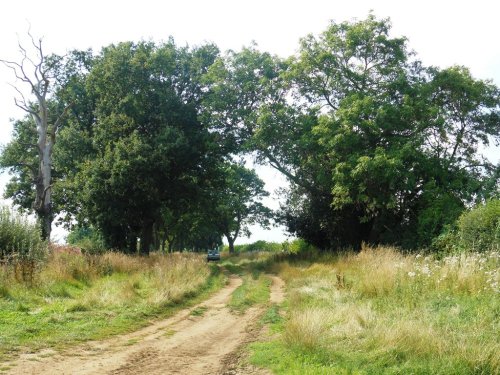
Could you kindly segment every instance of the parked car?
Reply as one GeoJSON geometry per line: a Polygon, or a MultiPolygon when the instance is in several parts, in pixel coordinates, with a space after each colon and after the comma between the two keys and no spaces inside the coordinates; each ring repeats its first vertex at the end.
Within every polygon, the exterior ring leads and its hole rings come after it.
{"type": "Polygon", "coordinates": [[[219,249],[215,248],[216,249],[209,249],[207,255],[207,261],[216,261],[220,260],[220,253],[219,249]]]}

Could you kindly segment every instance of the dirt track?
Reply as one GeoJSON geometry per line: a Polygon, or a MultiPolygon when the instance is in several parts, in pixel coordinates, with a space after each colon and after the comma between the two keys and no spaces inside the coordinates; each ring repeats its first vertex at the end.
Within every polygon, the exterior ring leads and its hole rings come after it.
{"type": "MultiPolygon", "coordinates": [[[[243,345],[251,339],[255,322],[262,312],[262,308],[251,308],[243,315],[236,315],[230,312],[226,305],[232,293],[243,281],[237,277],[231,277],[229,284],[215,295],[197,306],[182,311],[170,318],[153,324],[136,332],[115,337],[104,341],[90,342],[81,347],[72,348],[70,352],[59,354],[49,350],[33,354],[25,355],[13,363],[14,367],[7,373],[14,374],[178,374],[223,374],[266,373],[252,368],[235,371],[234,362],[238,360],[238,353],[243,345]],[[190,313],[195,309],[204,313],[200,316],[194,316],[190,313]]],[[[273,276],[270,302],[279,303],[283,299],[282,280],[273,276]]]]}

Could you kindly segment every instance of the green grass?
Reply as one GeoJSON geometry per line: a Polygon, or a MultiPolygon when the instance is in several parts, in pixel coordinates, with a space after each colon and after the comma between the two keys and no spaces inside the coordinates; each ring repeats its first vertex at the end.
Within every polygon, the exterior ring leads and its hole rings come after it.
{"type": "Polygon", "coordinates": [[[275,304],[272,304],[266,311],[264,315],[262,316],[261,321],[262,324],[268,324],[277,325],[282,322],[283,318],[281,315],[279,306],[275,304]]]}
{"type": "Polygon", "coordinates": [[[199,306],[191,311],[190,315],[195,316],[203,316],[207,310],[208,308],[205,306],[199,306]]]}
{"type": "Polygon", "coordinates": [[[221,264],[222,268],[233,274],[236,274],[242,277],[243,281],[242,285],[237,288],[232,294],[231,299],[227,306],[234,312],[239,313],[243,313],[250,307],[255,305],[267,303],[269,297],[271,281],[264,273],[268,271],[273,263],[274,254],[267,252],[260,252],[258,253],[249,253],[237,254],[230,256],[226,256],[221,264]]]}
{"type": "Polygon", "coordinates": [[[268,340],[251,345],[251,363],[268,368],[279,374],[500,374],[500,344],[498,337],[500,326],[500,303],[498,285],[500,259],[498,253],[461,255],[440,260],[425,256],[403,255],[392,249],[366,249],[363,253],[321,257],[314,261],[285,262],[276,267],[287,284],[287,299],[281,307],[285,312],[285,318],[281,319],[276,312],[268,311],[264,322],[271,328],[268,340]]]}
{"type": "Polygon", "coordinates": [[[261,274],[257,276],[249,275],[243,276],[243,284],[234,291],[228,304],[231,310],[238,313],[242,313],[252,306],[265,303],[268,301],[269,297],[271,281],[267,276],[261,274]]]}
{"type": "MultiPolygon", "coordinates": [[[[144,260],[137,258],[137,262],[141,262],[142,266],[137,268],[134,262],[127,270],[122,263],[123,272],[115,272],[106,276],[95,276],[90,279],[79,280],[67,277],[53,277],[49,280],[40,280],[39,285],[35,287],[29,287],[23,284],[3,284],[4,291],[0,297],[0,361],[8,360],[20,352],[33,351],[48,347],[59,349],[84,341],[104,338],[117,334],[135,330],[148,324],[151,320],[167,317],[179,310],[197,304],[224,285],[227,279],[215,265],[208,266],[203,258],[187,257],[180,256],[176,258],[161,258],[150,260],[151,264],[144,264],[144,260]]],[[[120,262],[126,262],[130,260],[120,258],[113,264],[118,268],[120,262]]],[[[47,266],[55,268],[54,264],[47,266]]]]}

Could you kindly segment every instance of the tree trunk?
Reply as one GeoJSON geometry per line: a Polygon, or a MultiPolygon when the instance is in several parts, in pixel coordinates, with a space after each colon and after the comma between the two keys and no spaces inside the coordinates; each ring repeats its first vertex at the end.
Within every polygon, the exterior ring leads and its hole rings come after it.
{"type": "Polygon", "coordinates": [[[234,246],[234,239],[232,237],[228,236],[226,236],[226,237],[228,241],[229,248],[229,252],[230,254],[234,254],[235,251],[234,246]]]}
{"type": "Polygon", "coordinates": [[[161,252],[164,253],[165,251],[165,245],[167,241],[167,237],[166,233],[164,233],[161,239],[161,252]]]}
{"type": "Polygon", "coordinates": [[[42,110],[39,117],[43,120],[38,122],[38,142],[39,166],[36,187],[36,195],[34,204],[34,208],[39,220],[41,231],[42,239],[50,241],[51,231],[51,226],[53,219],[52,201],[51,199],[52,193],[51,189],[52,173],[52,152],[55,140],[53,136],[47,134],[46,112],[42,110]]]}
{"type": "Polygon", "coordinates": [[[51,225],[53,220],[52,213],[53,212],[49,212],[45,211],[41,216],[39,212],[37,212],[38,218],[38,222],[41,229],[41,236],[43,240],[46,240],[50,242],[51,232],[51,225]]]}
{"type": "Polygon", "coordinates": [[[153,223],[147,223],[143,226],[140,241],[140,254],[143,255],[149,255],[151,247],[153,243],[153,223]]]}
{"type": "Polygon", "coordinates": [[[134,234],[133,236],[130,237],[128,245],[128,253],[131,254],[136,254],[137,250],[137,239],[134,234]]]}
{"type": "Polygon", "coordinates": [[[41,233],[44,240],[50,241],[51,229],[51,224],[53,220],[53,210],[51,197],[52,171],[52,152],[56,139],[56,135],[62,121],[71,105],[69,103],[57,117],[52,114],[51,118],[57,120],[49,122],[49,107],[46,96],[50,93],[49,86],[54,73],[52,64],[46,64],[46,58],[42,50],[42,39],[36,41],[28,31],[31,41],[36,53],[33,57],[28,56],[28,51],[19,44],[22,59],[20,63],[14,61],[0,60],[2,62],[14,71],[16,78],[30,87],[32,93],[36,98],[36,106],[26,99],[20,90],[16,88],[16,91],[20,94],[20,98],[14,98],[15,105],[30,115],[35,121],[38,138],[36,146],[38,153],[38,171],[34,173],[36,194],[33,204],[33,208],[37,216],[41,229],[41,233]],[[35,72],[29,75],[28,72],[35,72]]]}
{"type": "Polygon", "coordinates": [[[153,246],[154,250],[159,250],[161,245],[161,240],[160,235],[158,231],[158,226],[156,222],[153,225],[153,246]]]}

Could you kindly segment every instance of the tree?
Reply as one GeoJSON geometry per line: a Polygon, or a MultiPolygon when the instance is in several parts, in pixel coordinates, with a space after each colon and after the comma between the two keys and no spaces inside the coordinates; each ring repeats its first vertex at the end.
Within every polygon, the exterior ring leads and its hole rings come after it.
{"type": "Polygon", "coordinates": [[[15,125],[17,135],[27,141],[25,145],[29,154],[33,154],[32,150],[36,151],[36,167],[32,158],[28,162],[21,158],[17,158],[19,142],[6,151],[7,155],[2,159],[2,166],[12,168],[30,176],[35,186],[35,193],[32,207],[38,217],[41,227],[42,238],[50,241],[51,227],[54,216],[52,198],[53,177],[52,156],[57,134],[71,104],[63,104],[52,101],[50,96],[54,93],[55,87],[51,87],[51,81],[54,77],[54,70],[60,59],[54,56],[48,58],[43,52],[41,38],[37,42],[28,31],[34,51],[34,57],[30,56],[29,52],[19,42],[19,47],[21,55],[21,62],[5,60],[0,60],[13,71],[16,78],[28,87],[35,98],[35,103],[26,99],[21,88],[13,86],[19,95],[19,98],[15,98],[15,104],[29,115],[31,119],[27,118],[15,125]],[[36,130],[36,143],[32,142],[26,135],[29,127],[33,123],[36,130]]]}
{"type": "Polygon", "coordinates": [[[261,199],[269,195],[264,189],[264,182],[259,179],[255,171],[247,169],[241,165],[237,164],[229,164],[224,167],[224,187],[213,192],[215,205],[212,215],[217,226],[227,239],[230,253],[234,253],[234,245],[235,241],[241,234],[250,235],[248,226],[255,223],[268,226],[271,215],[271,211],[261,203],[261,199]]]}
{"type": "Polygon", "coordinates": [[[449,223],[453,222],[467,204],[488,194],[488,186],[494,186],[495,167],[478,155],[478,145],[499,137],[499,90],[490,83],[474,79],[466,69],[456,67],[442,70],[424,67],[408,50],[406,39],[390,37],[391,21],[370,15],[364,20],[330,24],[326,31],[318,36],[309,35],[301,41],[299,53],[285,62],[251,48],[231,55],[213,70],[213,119],[235,136],[245,149],[256,150],[259,161],[268,163],[286,175],[291,183],[281,217],[292,232],[323,248],[360,247],[362,241],[374,243],[388,243],[412,247],[424,246],[449,223]],[[235,112],[238,117],[226,116],[235,112]]]}
{"type": "MultiPolygon", "coordinates": [[[[372,15],[365,20],[351,23],[333,24],[317,39],[311,36],[302,41],[300,55],[292,64],[291,77],[299,93],[313,105],[319,105],[323,108],[310,138],[321,150],[315,157],[301,160],[299,169],[305,169],[313,177],[314,185],[331,194],[330,203],[332,217],[320,215],[329,225],[322,224],[331,236],[330,244],[359,247],[361,241],[376,243],[382,242],[414,247],[429,245],[432,238],[440,233],[445,225],[453,222],[465,207],[485,191],[484,179],[494,168],[477,154],[478,143],[488,144],[488,137],[498,138],[500,128],[498,118],[499,110],[498,89],[489,83],[473,79],[468,71],[462,68],[445,69],[425,68],[407,52],[406,39],[389,37],[390,24],[388,20],[376,20],[372,15]],[[346,235],[345,228],[355,228],[356,236],[346,235]],[[322,165],[319,169],[311,165],[311,159],[315,165],[322,165]]],[[[307,195],[310,200],[317,200],[317,195],[307,195]]]]}
{"type": "Polygon", "coordinates": [[[178,201],[195,200],[200,185],[217,164],[220,157],[219,150],[212,144],[214,137],[198,119],[198,108],[202,92],[200,77],[216,57],[217,51],[212,45],[202,46],[192,50],[177,47],[171,39],[167,44],[156,45],[152,43],[122,43],[104,48],[88,75],[86,86],[94,99],[94,123],[92,127],[92,142],[95,152],[83,162],[73,183],[81,187],[77,199],[81,207],[79,221],[88,221],[100,230],[111,247],[135,252],[139,237],[141,254],[148,254],[155,241],[155,233],[167,230],[164,213],[172,211],[181,216],[183,212],[174,209],[178,201]]]}

